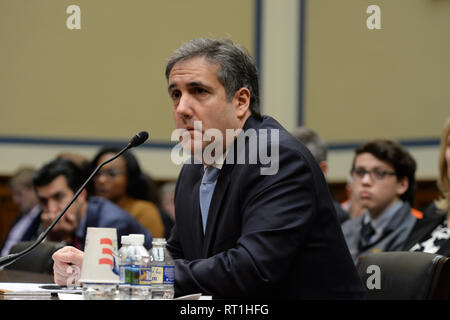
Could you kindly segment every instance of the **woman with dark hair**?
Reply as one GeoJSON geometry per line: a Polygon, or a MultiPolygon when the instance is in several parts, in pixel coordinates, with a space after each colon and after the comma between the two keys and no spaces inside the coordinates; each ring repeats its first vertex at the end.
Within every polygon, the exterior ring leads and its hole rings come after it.
{"type": "MultiPolygon", "coordinates": [[[[149,200],[150,187],[145,175],[143,174],[136,158],[130,151],[128,151],[118,158],[104,166],[97,174],[92,185],[90,187],[90,191],[94,194],[108,199],[130,213],[145,227],[151,231],[153,237],[164,237],[164,227],[157,206],[149,200]]],[[[94,168],[117,153],[120,149],[113,147],[103,147],[97,154],[91,163],[94,168]]]]}

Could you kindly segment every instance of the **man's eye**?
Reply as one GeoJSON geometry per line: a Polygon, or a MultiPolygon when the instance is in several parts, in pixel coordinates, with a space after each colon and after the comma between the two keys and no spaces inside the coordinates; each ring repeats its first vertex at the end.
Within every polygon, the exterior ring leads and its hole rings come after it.
{"type": "Polygon", "coordinates": [[[198,94],[204,94],[208,92],[204,89],[200,87],[196,88],[195,87],[195,92],[198,94]]]}
{"type": "Polygon", "coordinates": [[[386,173],[387,172],[377,170],[373,170],[373,173],[376,178],[383,179],[385,177],[386,173]]]}
{"type": "Polygon", "coordinates": [[[64,198],[64,194],[60,193],[59,193],[54,196],[54,200],[59,202],[63,200],[64,198]]]}
{"type": "Polygon", "coordinates": [[[179,91],[173,91],[171,94],[172,99],[178,99],[182,96],[181,95],[179,91]]]}

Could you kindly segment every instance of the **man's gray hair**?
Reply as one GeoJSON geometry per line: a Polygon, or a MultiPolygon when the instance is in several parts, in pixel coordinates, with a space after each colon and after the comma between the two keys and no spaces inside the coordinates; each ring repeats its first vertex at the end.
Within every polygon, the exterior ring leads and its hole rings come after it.
{"type": "Polygon", "coordinates": [[[220,68],[217,75],[218,79],[225,89],[228,101],[231,101],[236,91],[245,86],[250,92],[250,109],[253,114],[259,116],[259,96],[258,73],[254,60],[246,50],[240,46],[227,39],[220,39],[198,38],[182,44],[179,48],[170,55],[166,67],[165,74],[167,81],[173,67],[176,63],[196,57],[203,57],[214,64],[218,64],[220,68]]]}
{"type": "Polygon", "coordinates": [[[317,162],[327,161],[327,146],[325,143],[316,132],[308,128],[304,127],[298,127],[291,132],[299,140],[304,143],[313,155],[317,162]]]}

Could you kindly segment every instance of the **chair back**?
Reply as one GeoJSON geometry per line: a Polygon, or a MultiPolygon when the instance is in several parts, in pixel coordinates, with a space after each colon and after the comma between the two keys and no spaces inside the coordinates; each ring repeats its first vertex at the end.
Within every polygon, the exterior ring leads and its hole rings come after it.
{"type": "Polygon", "coordinates": [[[382,252],[369,254],[360,257],[357,266],[359,274],[368,292],[368,300],[414,300],[437,299],[449,299],[450,285],[450,259],[441,255],[419,252],[397,251],[399,252],[382,252]]]}
{"type": "MultiPolygon", "coordinates": [[[[59,242],[44,241],[27,254],[23,256],[13,263],[7,266],[6,269],[15,270],[26,271],[40,273],[52,274],[53,270],[53,262],[52,258],[53,253],[64,246],[64,244],[59,242]]],[[[18,243],[12,247],[10,253],[17,253],[23,251],[33,243],[33,241],[23,241],[18,243]]]]}

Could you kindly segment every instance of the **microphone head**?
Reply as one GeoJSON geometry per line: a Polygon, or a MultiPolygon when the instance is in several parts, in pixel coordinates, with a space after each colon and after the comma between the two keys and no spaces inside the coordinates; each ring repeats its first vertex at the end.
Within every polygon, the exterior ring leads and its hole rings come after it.
{"type": "Polygon", "coordinates": [[[144,131],[141,131],[132,138],[129,143],[130,147],[135,147],[140,145],[145,142],[148,138],[149,136],[148,132],[144,131]]]}

